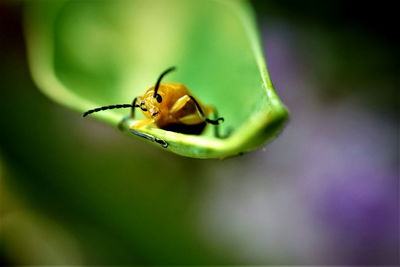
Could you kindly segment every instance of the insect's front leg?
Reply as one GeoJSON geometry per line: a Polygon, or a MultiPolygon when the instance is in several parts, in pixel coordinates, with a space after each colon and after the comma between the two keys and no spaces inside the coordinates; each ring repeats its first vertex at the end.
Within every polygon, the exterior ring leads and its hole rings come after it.
{"type": "Polygon", "coordinates": [[[136,104],[137,102],[138,97],[135,97],[132,103],[131,112],[132,113],[128,116],[126,116],[118,123],[118,127],[122,132],[124,128],[123,127],[126,122],[130,119],[133,119],[135,114],[135,108],[140,106],[136,104]]]}
{"type": "Polygon", "coordinates": [[[131,129],[131,132],[136,135],[144,138],[151,141],[155,142],[159,144],[164,148],[166,148],[168,147],[168,143],[164,140],[157,138],[153,136],[136,131],[131,129]]]}
{"type": "Polygon", "coordinates": [[[168,147],[168,143],[164,140],[157,138],[148,134],[146,134],[136,131],[136,129],[142,128],[151,124],[154,122],[153,119],[145,118],[140,120],[135,121],[131,126],[130,124],[130,131],[134,134],[138,136],[142,137],[148,140],[155,142],[159,144],[163,147],[166,148],[168,147]]]}
{"type": "Polygon", "coordinates": [[[178,112],[191,100],[190,96],[186,95],[180,97],[174,104],[169,111],[172,114],[174,114],[178,112]]]}
{"type": "Polygon", "coordinates": [[[137,120],[132,123],[129,128],[132,130],[134,130],[145,127],[153,123],[154,121],[153,119],[147,118],[142,118],[144,119],[137,120]]]}

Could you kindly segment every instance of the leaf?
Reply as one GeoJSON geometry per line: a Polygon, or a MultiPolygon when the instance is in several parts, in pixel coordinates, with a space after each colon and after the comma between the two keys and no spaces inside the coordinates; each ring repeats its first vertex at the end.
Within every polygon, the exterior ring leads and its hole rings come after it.
{"type": "MultiPolygon", "coordinates": [[[[178,82],[186,85],[193,94],[205,104],[215,106],[225,121],[220,127],[221,134],[230,135],[223,139],[214,137],[212,126],[208,126],[202,135],[188,135],[167,131],[153,127],[144,128],[139,130],[169,143],[167,150],[185,156],[199,158],[223,158],[253,150],[275,137],[286,121],[288,113],[275,92],[268,74],[255,26],[254,16],[247,2],[235,0],[208,0],[198,1],[176,0],[76,1],[32,1],[27,4],[25,22],[30,66],[33,77],[41,91],[56,101],[81,113],[87,110],[106,105],[128,103],[153,85],[161,72],[171,66],[177,66],[177,71],[167,75],[163,82],[178,82]]],[[[115,109],[91,115],[115,126],[130,112],[126,109],[115,109]]]]}

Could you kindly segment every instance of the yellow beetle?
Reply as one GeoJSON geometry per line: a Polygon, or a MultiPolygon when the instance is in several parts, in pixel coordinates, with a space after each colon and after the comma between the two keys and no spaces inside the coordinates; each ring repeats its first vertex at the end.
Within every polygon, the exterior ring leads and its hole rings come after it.
{"type": "MultiPolygon", "coordinates": [[[[121,104],[105,106],[87,111],[82,115],[84,117],[95,112],[112,109],[123,108],[131,108],[131,115],[121,121],[120,126],[127,120],[134,117],[135,108],[140,108],[145,118],[136,121],[130,125],[131,132],[152,141],[159,143],[164,147],[168,146],[167,142],[149,135],[138,132],[137,129],[154,124],[161,129],[188,134],[201,134],[207,124],[218,125],[225,120],[222,117],[218,118],[215,108],[204,105],[193,97],[185,85],[176,83],[167,83],[161,84],[162,78],[168,73],[176,69],[174,66],[164,71],[159,77],[154,87],[148,89],[143,96],[137,97],[133,100],[132,104],[121,104]],[[216,114],[217,119],[209,119],[208,116],[212,113],[216,114]]],[[[218,128],[215,128],[215,135],[219,137],[218,128]]]]}

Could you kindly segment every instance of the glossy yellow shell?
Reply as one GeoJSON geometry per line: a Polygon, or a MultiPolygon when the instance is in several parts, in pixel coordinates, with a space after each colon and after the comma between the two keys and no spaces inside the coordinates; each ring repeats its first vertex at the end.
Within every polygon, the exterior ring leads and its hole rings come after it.
{"type": "MultiPolygon", "coordinates": [[[[191,96],[193,97],[185,85],[177,83],[164,83],[159,86],[157,94],[161,95],[162,99],[162,103],[158,103],[157,99],[154,96],[154,87],[149,88],[142,97],[138,97],[137,104],[142,106],[146,111],[141,110],[147,118],[153,119],[155,124],[160,128],[164,128],[170,124],[175,124],[196,125],[204,122],[204,119],[199,112],[193,100],[188,101],[179,109],[174,108],[179,101],[186,97],[191,96]]],[[[212,111],[212,107],[206,107],[201,102],[196,99],[197,102],[204,112],[206,116],[212,111]]]]}

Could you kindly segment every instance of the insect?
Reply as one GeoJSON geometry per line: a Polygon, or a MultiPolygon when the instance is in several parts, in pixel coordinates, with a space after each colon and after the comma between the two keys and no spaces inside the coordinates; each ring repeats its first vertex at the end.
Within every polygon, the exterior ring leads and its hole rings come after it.
{"type": "Polygon", "coordinates": [[[136,131],[137,129],[151,125],[155,125],[161,129],[188,134],[201,134],[207,124],[215,125],[215,135],[219,137],[218,125],[225,120],[218,116],[216,109],[213,107],[204,105],[194,97],[191,94],[185,85],[171,82],[161,84],[161,81],[165,75],[177,68],[171,66],[160,75],[155,85],[147,90],[143,96],[135,97],[132,104],[121,104],[105,106],[89,110],[84,113],[83,117],[96,112],[112,109],[127,108],[131,108],[131,114],[120,122],[119,126],[120,128],[127,120],[135,117],[135,108],[140,108],[145,118],[137,120],[130,125],[131,132],[139,136],[158,143],[165,147],[169,146],[167,142],[147,134],[136,131]],[[215,120],[207,117],[213,112],[215,116],[215,120]]]}

